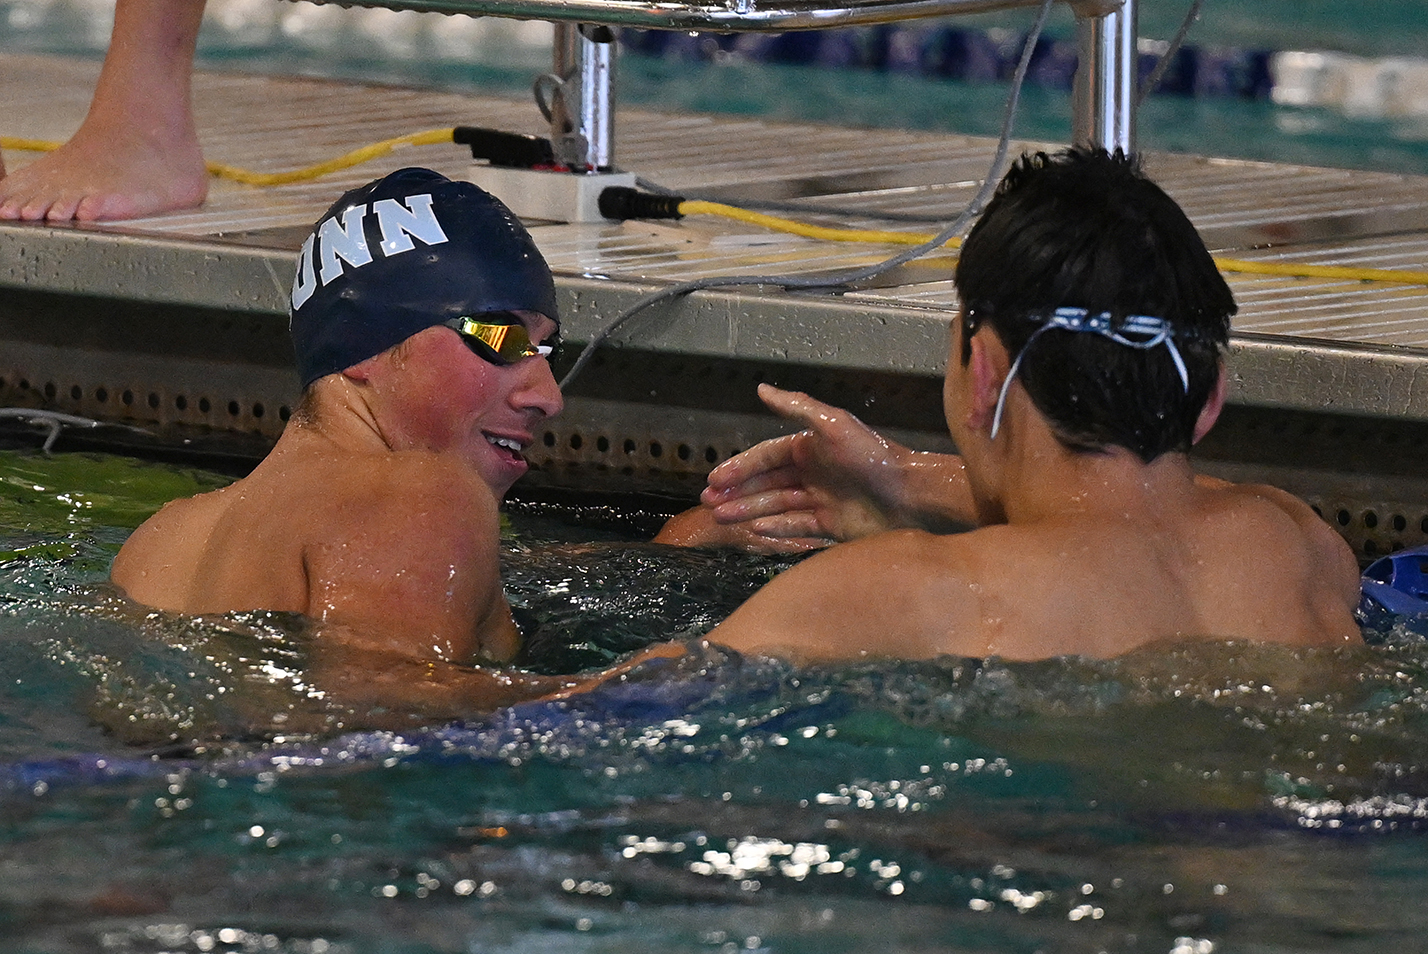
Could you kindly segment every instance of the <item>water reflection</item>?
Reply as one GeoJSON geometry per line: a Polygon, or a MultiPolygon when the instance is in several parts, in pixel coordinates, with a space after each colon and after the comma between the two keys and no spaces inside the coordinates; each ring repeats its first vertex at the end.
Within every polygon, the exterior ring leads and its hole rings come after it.
{"type": "MultiPolygon", "coordinates": [[[[694,643],[690,654],[566,703],[530,703],[490,715],[358,732],[313,679],[305,621],[272,613],[188,618],[137,610],[102,584],[106,563],[127,531],[120,501],[76,509],[76,490],[47,472],[0,484],[0,502],[47,487],[28,524],[0,526],[0,838],[0,920],[20,943],[39,950],[406,950],[837,951],[944,949],[999,951],[1375,951],[1415,947],[1428,925],[1420,899],[1427,886],[1428,653],[1415,644],[1325,651],[1229,644],[1153,647],[1114,661],[1063,659],[1018,664],[958,659],[801,669],[694,643]]],[[[779,566],[743,556],[669,551],[614,534],[561,526],[548,514],[516,513],[505,537],[509,590],[531,635],[533,664],[598,665],[651,638],[696,637],[779,566]]]]}

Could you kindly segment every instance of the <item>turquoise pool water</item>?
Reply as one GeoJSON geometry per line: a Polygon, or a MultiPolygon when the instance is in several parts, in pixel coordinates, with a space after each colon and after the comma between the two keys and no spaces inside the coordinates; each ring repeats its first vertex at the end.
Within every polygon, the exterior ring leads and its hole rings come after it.
{"type": "MultiPolygon", "coordinates": [[[[1418,949],[1428,929],[1428,649],[1408,645],[1316,654],[1229,645],[1149,652],[1110,662],[876,664],[810,671],[707,654],[567,705],[538,705],[399,735],[301,729],[327,716],[302,692],[303,622],[260,613],[197,621],[135,612],[102,586],[109,561],[131,528],[166,499],[212,486],[223,478],[113,458],[0,452],[0,950],[27,952],[819,952],[1374,952],[1418,949]]],[[[758,559],[663,550],[595,527],[557,505],[514,506],[504,552],[509,592],[532,636],[532,665],[553,669],[597,663],[649,640],[701,631],[780,565],[758,559]]],[[[623,61],[623,103],[990,134],[1006,88],[896,74],[630,56],[623,61]]],[[[1228,155],[1428,172],[1421,120],[1365,120],[1257,101],[1156,97],[1143,118],[1146,145],[1228,155]]],[[[1295,41],[1374,56],[1420,54],[1421,4],[1212,3],[1192,42],[1252,45],[1295,41]]],[[[205,64],[520,92],[543,63],[516,53],[479,67],[378,57],[358,43],[337,52],[274,36],[264,43],[206,41],[205,64]]],[[[1060,139],[1067,112],[1064,93],[1029,89],[1018,134],[1060,139]]],[[[0,32],[3,48],[95,52],[96,43],[54,21],[50,30],[0,32]]],[[[1148,4],[1146,32],[1168,34],[1179,11],[1148,4]]]]}
{"type": "MultiPolygon", "coordinates": [[[[7,951],[578,952],[1150,951],[1367,952],[1415,949],[1428,929],[1428,652],[1420,646],[1309,654],[1231,645],[1148,652],[1111,662],[873,664],[806,671],[709,652],[569,704],[531,704],[489,717],[395,734],[288,731],[285,717],[301,711],[302,622],[261,613],[197,620],[134,612],[102,586],[108,560],[134,523],[165,498],[216,484],[222,478],[114,458],[5,452],[0,457],[0,948],[7,951]]],[[[571,507],[516,505],[504,543],[508,588],[545,662],[594,661],[643,641],[703,629],[780,565],[751,557],[666,550],[570,522],[571,507]]]]}

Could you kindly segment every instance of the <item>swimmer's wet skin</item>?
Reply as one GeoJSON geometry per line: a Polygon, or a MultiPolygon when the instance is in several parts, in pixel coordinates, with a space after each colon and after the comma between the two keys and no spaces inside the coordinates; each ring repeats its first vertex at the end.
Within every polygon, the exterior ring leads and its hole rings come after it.
{"type": "Polygon", "coordinates": [[[956,655],[1030,660],[1066,654],[1112,657],[1149,643],[1203,639],[1250,640],[1298,645],[1343,645],[1361,640],[1352,614],[1359,594],[1357,565],[1346,543],[1298,499],[1273,487],[1232,484],[1195,475],[1186,453],[1213,425],[1226,398],[1222,356],[1235,304],[1203,244],[1181,209],[1130,162],[1098,151],[1022,157],[964,243],[955,278],[963,308],[952,327],[943,405],[960,457],[918,454],[884,440],[845,413],[809,398],[762,386],[765,403],[807,429],[750,450],[715,469],[704,497],[717,519],[765,533],[849,540],[782,573],[709,634],[710,640],[744,652],[774,653],[800,660],[956,655]],[[979,528],[950,536],[928,532],[959,523],[979,528]]]}
{"type": "Polygon", "coordinates": [[[313,656],[316,681],[359,705],[401,701],[427,707],[433,717],[462,715],[551,691],[560,680],[472,667],[513,659],[520,641],[501,588],[498,563],[498,503],[528,466],[521,454],[541,421],[559,412],[563,403],[546,358],[559,329],[552,276],[527,232],[501,202],[469,183],[453,182],[428,170],[404,169],[346,194],[321,218],[301,250],[292,295],[292,333],[304,395],[291,421],[269,456],[247,477],[223,489],[169,504],[134,533],[114,561],[111,579],[138,603],[185,614],[260,609],[304,614],[319,623],[313,656]]]}

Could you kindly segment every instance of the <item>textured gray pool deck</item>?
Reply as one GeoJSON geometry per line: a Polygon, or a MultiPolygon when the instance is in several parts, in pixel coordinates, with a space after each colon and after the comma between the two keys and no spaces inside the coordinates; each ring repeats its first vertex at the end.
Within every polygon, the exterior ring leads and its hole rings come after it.
{"type": "MultiPolygon", "coordinates": [[[[272,435],[295,392],[284,319],[294,253],[312,222],[340,192],[401,165],[424,165],[458,177],[470,166],[463,146],[406,147],[378,160],[301,184],[259,189],[217,179],[200,210],[107,225],[0,224],[0,400],[138,421],[234,426],[272,435]]],[[[769,287],[706,291],[657,307],[628,323],[612,340],[602,385],[571,399],[577,424],[548,438],[566,451],[604,414],[645,435],[667,416],[675,433],[687,407],[748,416],[753,382],[771,368],[793,369],[792,382],[825,381],[830,399],[855,380],[867,415],[879,382],[910,380],[916,401],[936,392],[954,300],[948,256],[938,254],[851,289],[791,292],[769,287]]],[[[819,224],[914,229],[879,216],[953,217],[981,184],[994,143],[975,137],[809,125],[620,109],[616,132],[619,167],[672,189],[739,201],[799,201],[819,224]]],[[[1234,323],[1231,402],[1241,408],[1418,425],[1428,420],[1428,288],[1411,285],[1229,275],[1241,309],[1234,323]]],[[[1428,270],[1428,178],[1151,153],[1146,167],[1184,207],[1216,254],[1256,260],[1428,270]]],[[[545,135],[547,127],[530,100],[238,74],[198,73],[194,106],[208,159],[268,173],[306,166],[378,140],[432,128],[469,124],[545,135]]],[[[532,233],[557,274],[567,337],[579,342],[634,300],[664,285],[714,274],[829,274],[889,256],[888,245],[817,242],[701,215],[674,222],[559,224],[531,221],[532,233]]],[[[25,55],[0,55],[0,135],[62,141],[81,122],[97,72],[94,62],[25,55]]],[[[694,470],[730,449],[711,437],[707,447],[678,447],[694,470]]],[[[724,442],[737,445],[767,429],[761,424],[724,442]]],[[[6,163],[19,168],[35,154],[9,151],[6,163]]],[[[938,431],[936,410],[913,430],[938,431]]],[[[604,454],[587,443],[576,456],[604,454]]]]}

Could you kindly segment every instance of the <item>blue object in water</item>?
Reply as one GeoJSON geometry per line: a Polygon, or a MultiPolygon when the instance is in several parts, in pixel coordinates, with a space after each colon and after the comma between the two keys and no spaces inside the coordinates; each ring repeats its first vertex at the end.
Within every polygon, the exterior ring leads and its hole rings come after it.
{"type": "Polygon", "coordinates": [[[1393,628],[1428,639],[1428,545],[1400,551],[1375,561],[1362,573],[1361,596],[1357,614],[1360,624],[1364,627],[1366,642],[1381,642],[1393,628]]]}

